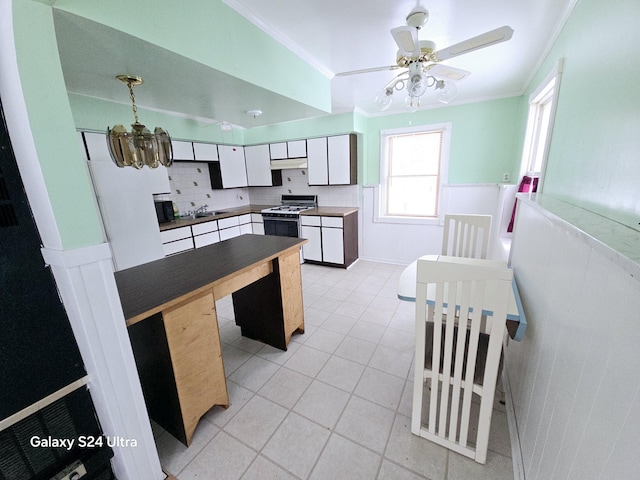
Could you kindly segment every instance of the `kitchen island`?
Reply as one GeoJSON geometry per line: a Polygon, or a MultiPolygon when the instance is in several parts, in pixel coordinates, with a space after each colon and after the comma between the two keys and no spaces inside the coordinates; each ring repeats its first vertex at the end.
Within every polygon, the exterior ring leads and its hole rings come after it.
{"type": "Polygon", "coordinates": [[[199,419],[214,405],[229,406],[217,320],[215,301],[232,293],[236,324],[240,326],[243,335],[285,350],[293,333],[304,331],[301,277],[299,252],[306,239],[246,234],[221,242],[116,272],[115,277],[149,414],[152,419],[188,446],[199,419]]]}

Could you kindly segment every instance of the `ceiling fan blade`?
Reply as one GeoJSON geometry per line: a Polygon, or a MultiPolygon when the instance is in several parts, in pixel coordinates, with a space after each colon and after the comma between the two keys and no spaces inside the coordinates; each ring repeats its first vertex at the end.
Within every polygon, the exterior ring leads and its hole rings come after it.
{"type": "Polygon", "coordinates": [[[507,41],[512,37],[513,31],[509,26],[503,26],[493,30],[438,51],[433,54],[434,61],[442,61],[457,56],[468,53],[472,51],[507,41]]]}
{"type": "Polygon", "coordinates": [[[440,64],[433,64],[428,67],[428,71],[429,75],[430,75],[444,79],[448,79],[456,81],[462,80],[469,76],[471,72],[457,68],[444,65],[440,64]]]}
{"type": "Polygon", "coordinates": [[[399,48],[401,54],[410,57],[415,57],[420,56],[420,47],[417,28],[406,26],[402,26],[391,29],[391,33],[395,41],[399,48]]]}
{"type": "Polygon", "coordinates": [[[350,71],[345,72],[341,72],[334,75],[337,77],[353,75],[380,71],[393,70],[404,68],[397,65],[392,65],[388,66],[378,67],[350,71]]]}

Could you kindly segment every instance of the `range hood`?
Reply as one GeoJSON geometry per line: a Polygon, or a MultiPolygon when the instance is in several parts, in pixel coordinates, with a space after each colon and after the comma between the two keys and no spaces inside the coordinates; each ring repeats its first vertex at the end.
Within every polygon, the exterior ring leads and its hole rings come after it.
{"type": "Polygon", "coordinates": [[[307,158],[291,158],[287,159],[279,159],[271,160],[270,165],[271,170],[296,169],[307,168],[307,158]]]}

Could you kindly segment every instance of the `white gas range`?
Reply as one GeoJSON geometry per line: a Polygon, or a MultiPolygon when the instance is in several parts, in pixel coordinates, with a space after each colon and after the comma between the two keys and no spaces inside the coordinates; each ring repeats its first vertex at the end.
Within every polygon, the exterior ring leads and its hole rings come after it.
{"type": "Polygon", "coordinates": [[[280,206],[265,209],[261,211],[263,219],[265,234],[270,235],[299,237],[299,218],[300,212],[318,207],[317,206],[317,195],[282,195],[280,206]]]}

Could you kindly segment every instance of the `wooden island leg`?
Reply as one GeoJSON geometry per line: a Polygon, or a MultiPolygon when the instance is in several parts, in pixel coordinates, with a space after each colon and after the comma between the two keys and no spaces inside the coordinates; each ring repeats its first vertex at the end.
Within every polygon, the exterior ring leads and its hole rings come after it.
{"type": "Polygon", "coordinates": [[[190,445],[192,435],[201,417],[215,405],[229,406],[229,402],[213,292],[208,291],[188,299],[184,302],[163,312],[164,323],[180,405],[186,445],[190,445]]]}
{"type": "Polygon", "coordinates": [[[280,277],[280,291],[282,300],[285,341],[287,345],[294,332],[304,333],[304,310],[302,296],[302,286],[300,260],[300,255],[298,251],[293,251],[287,255],[278,257],[278,269],[280,277]]]}

